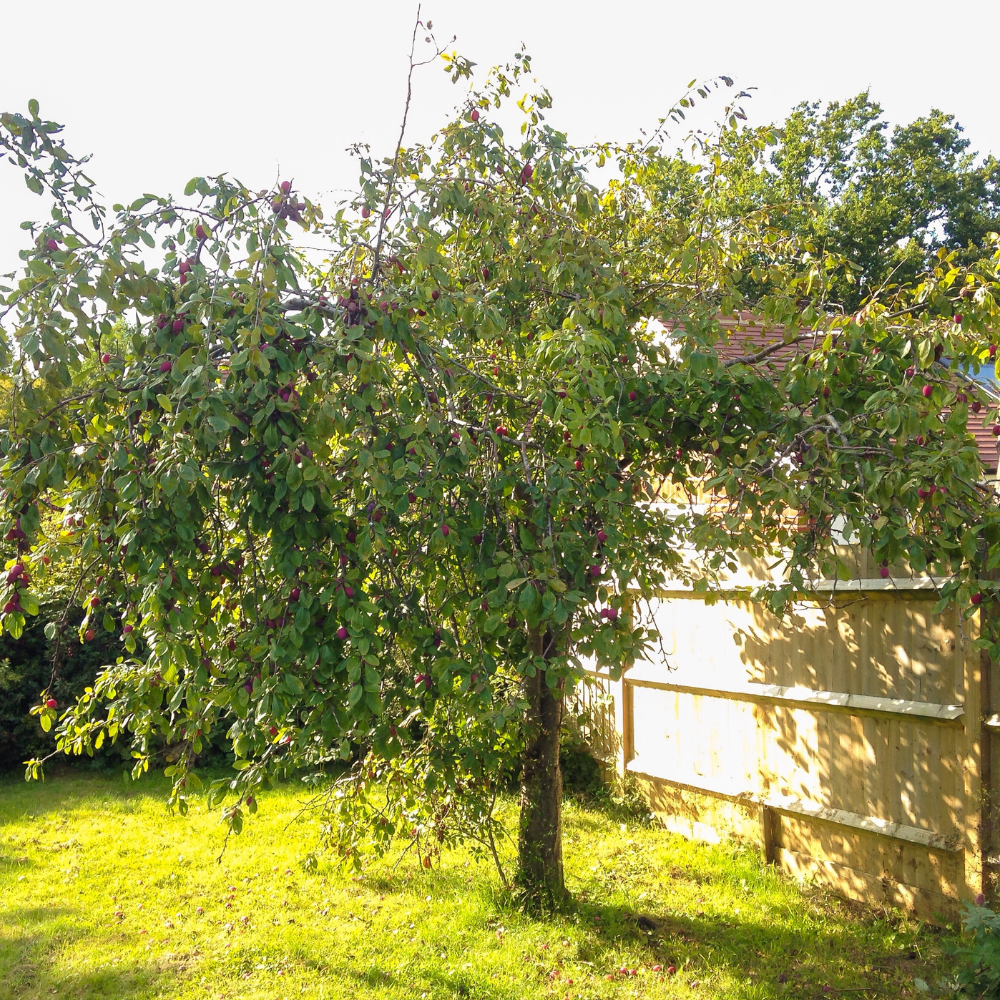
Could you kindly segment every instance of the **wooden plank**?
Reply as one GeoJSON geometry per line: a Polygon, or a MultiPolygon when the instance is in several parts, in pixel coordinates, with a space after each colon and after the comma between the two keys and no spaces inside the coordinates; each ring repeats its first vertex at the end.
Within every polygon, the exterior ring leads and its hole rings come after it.
{"type": "Polygon", "coordinates": [[[933,923],[949,923],[958,916],[958,907],[955,899],[922,887],[880,878],[868,873],[834,862],[816,858],[780,847],[777,852],[777,863],[792,875],[802,878],[817,877],[847,897],[870,903],[879,902],[899,907],[933,923]]]}
{"type": "Polygon", "coordinates": [[[778,846],[797,851],[801,854],[847,866],[882,878],[887,877],[959,899],[964,881],[964,857],[962,851],[943,851],[935,848],[841,827],[831,823],[802,816],[780,814],[780,827],[777,837],[778,846]]]}
{"type": "Polygon", "coordinates": [[[959,723],[965,711],[963,705],[953,704],[949,705],[803,688],[753,682],[722,684],[695,683],[679,680],[662,680],[662,672],[651,666],[639,665],[625,672],[625,680],[628,685],[716,697],[755,701],[779,702],[824,710],[845,710],[853,715],[868,714],[922,719],[942,723],[959,723]]]}
{"type": "MultiPolygon", "coordinates": [[[[800,592],[805,595],[813,593],[822,594],[880,593],[921,592],[933,598],[950,579],[946,577],[876,577],[845,580],[814,580],[800,592]]],[[[714,595],[724,596],[748,594],[750,590],[765,586],[771,581],[775,587],[784,584],[783,580],[761,580],[755,577],[746,576],[746,581],[725,581],[711,590],[714,595]]],[[[693,586],[680,581],[670,580],[655,592],[655,596],[663,598],[693,597],[703,599],[705,595],[703,591],[694,591],[693,586]]]]}
{"type": "Polygon", "coordinates": [[[958,896],[964,877],[961,835],[945,838],[915,836],[911,839],[887,836],[881,831],[868,829],[855,818],[850,824],[842,824],[829,817],[812,815],[806,812],[776,810],[775,814],[779,820],[775,836],[776,844],[814,857],[823,858],[880,876],[889,874],[900,880],[958,896]]]}
{"type": "Polygon", "coordinates": [[[909,825],[860,814],[851,811],[819,805],[790,797],[770,798],[767,804],[777,811],[849,827],[871,834],[900,840],[943,851],[956,852],[961,850],[961,834],[945,835],[909,825]]]}
{"type": "Polygon", "coordinates": [[[759,810],[755,803],[736,800],[730,800],[663,782],[637,773],[635,778],[652,811],[666,829],[690,838],[710,843],[717,843],[734,838],[755,843],[759,836],[759,810]]]}
{"type": "Polygon", "coordinates": [[[631,773],[658,780],[670,785],[709,795],[734,801],[738,800],[756,803],[757,797],[753,789],[728,778],[708,778],[698,775],[683,776],[667,774],[661,766],[645,757],[636,757],[628,763],[627,770],[631,773]]]}
{"type": "MultiPolygon", "coordinates": [[[[942,851],[956,852],[962,850],[960,834],[945,835],[900,823],[807,802],[788,796],[773,796],[763,800],[763,804],[778,812],[807,817],[881,836],[901,840],[942,851]]],[[[643,758],[635,758],[627,764],[627,771],[690,790],[736,801],[761,802],[761,797],[750,788],[728,779],[714,779],[693,775],[668,774],[656,762],[643,758]]]]}
{"type": "MultiPolygon", "coordinates": [[[[994,817],[993,798],[994,794],[993,755],[993,728],[987,723],[994,706],[993,697],[993,664],[988,650],[982,649],[979,655],[980,681],[980,698],[979,715],[982,721],[980,728],[980,805],[979,812],[978,847],[981,870],[981,890],[991,905],[995,899],[995,879],[990,877],[989,859],[994,840],[994,817]]],[[[988,602],[989,610],[981,607],[979,615],[981,636],[987,630],[982,627],[988,615],[994,619],[991,623],[995,629],[996,604],[988,602]]]]}
{"type": "Polygon", "coordinates": [[[989,892],[987,873],[985,844],[983,840],[984,826],[983,807],[989,787],[984,788],[982,778],[984,763],[982,751],[984,746],[983,738],[989,736],[990,728],[983,725],[984,712],[983,695],[989,696],[989,691],[982,688],[990,682],[989,670],[990,662],[987,652],[970,649],[965,659],[965,703],[969,706],[965,729],[966,738],[964,770],[964,823],[965,883],[962,897],[970,902],[979,894],[989,892]]]}
{"type": "Polygon", "coordinates": [[[904,577],[878,578],[866,578],[843,581],[835,580],[825,580],[815,581],[810,588],[810,592],[823,593],[838,593],[914,591],[925,591],[936,592],[950,579],[946,577],[920,577],[912,578],[904,577]]]}

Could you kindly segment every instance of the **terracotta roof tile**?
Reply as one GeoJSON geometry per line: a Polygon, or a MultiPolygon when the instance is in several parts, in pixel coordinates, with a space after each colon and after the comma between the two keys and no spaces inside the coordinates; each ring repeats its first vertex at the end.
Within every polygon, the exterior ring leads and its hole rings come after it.
{"type": "MultiPolygon", "coordinates": [[[[720,324],[728,333],[728,340],[718,345],[719,355],[727,360],[739,358],[754,354],[763,348],[783,342],[783,331],[781,327],[766,326],[750,314],[743,314],[740,319],[723,319],[720,324]]],[[[968,430],[975,440],[984,468],[993,475],[997,472],[1000,439],[992,433],[993,422],[986,420],[986,414],[979,416],[969,415],[968,430]]],[[[769,356],[763,364],[780,368],[796,352],[812,348],[808,341],[788,346],[769,356]]],[[[667,329],[671,328],[674,324],[667,324],[667,329]]]]}

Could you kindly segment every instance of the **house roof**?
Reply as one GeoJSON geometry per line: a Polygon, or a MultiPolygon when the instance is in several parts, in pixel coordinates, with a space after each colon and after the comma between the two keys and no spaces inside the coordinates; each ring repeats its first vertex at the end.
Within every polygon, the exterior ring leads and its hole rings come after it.
{"type": "MultiPolygon", "coordinates": [[[[764,325],[759,319],[745,312],[738,318],[722,318],[721,325],[728,335],[728,340],[717,345],[719,355],[727,360],[737,360],[754,354],[764,348],[782,343],[783,331],[781,327],[764,325]]],[[[969,432],[975,440],[984,468],[992,474],[997,474],[1000,439],[992,433],[993,421],[988,416],[988,410],[977,416],[970,413],[967,425],[969,432]]],[[[761,364],[780,370],[795,353],[811,347],[807,341],[784,346],[768,357],[761,364]]],[[[968,379],[970,386],[996,398],[996,392],[991,392],[983,383],[968,379]]],[[[816,335],[817,347],[823,334],[818,331],[816,335]]]]}

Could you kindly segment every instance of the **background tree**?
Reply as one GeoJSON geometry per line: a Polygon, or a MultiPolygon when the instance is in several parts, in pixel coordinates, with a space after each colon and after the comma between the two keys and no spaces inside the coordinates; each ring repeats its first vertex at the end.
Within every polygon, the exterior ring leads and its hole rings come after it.
{"type": "MultiPolygon", "coordinates": [[[[348,766],[326,795],[326,833],[346,858],[407,838],[423,852],[440,840],[474,838],[497,856],[496,776],[516,764],[521,785],[516,882],[531,900],[556,905],[565,895],[561,865],[559,731],[566,698],[591,656],[617,673],[655,637],[625,614],[626,593],[648,597],[668,570],[708,588],[740,551],[789,556],[788,581],[762,595],[779,611],[815,572],[841,569],[833,518],[881,558],[953,575],[941,598],[977,607],[984,539],[996,563],[997,516],[965,424],[971,402],[933,362],[943,352],[954,370],[980,363],[995,343],[997,285],[992,265],[968,272],[941,254],[931,273],[850,315],[825,308],[842,272],[839,258],[808,252],[760,212],[736,218],[715,185],[700,185],[693,209],[671,215],[648,195],[663,160],[656,145],[576,147],[545,122],[546,91],[521,97],[522,133],[512,144],[496,118],[531,75],[523,53],[474,91],[429,146],[400,147],[384,162],[361,155],[361,193],[328,219],[286,182],[260,193],[226,177],[192,179],[182,200],[147,195],[108,214],[94,199],[92,181],[37,110],[0,117],[0,141],[31,187],[51,197],[51,220],[34,226],[22,278],[4,294],[10,381],[0,442],[0,525],[10,552],[2,625],[16,637],[39,605],[32,589],[54,565],[79,559],[83,643],[101,627],[121,635],[121,654],[72,708],[35,707],[67,753],[89,753],[108,739],[128,739],[141,774],[161,739],[172,747],[173,805],[203,788],[193,763],[213,725],[226,724],[236,772],[208,790],[235,831],[275,773],[348,766]],[[770,346],[739,362],[720,358],[721,318],[747,307],[746,280],[763,289],[752,302],[765,321],[781,325],[795,357],[773,372],[770,346]],[[654,503],[664,485],[714,488],[721,502],[702,514],[654,503]],[[596,189],[587,168],[615,156],[621,178],[596,189]],[[73,537],[41,530],[49,512],[73,523],[73,537]],[[109,340],[123,318],[134,332],[125,344],[109,340]],[[797,531],[788,509],[802,510],[810,530],[797,531]],[[664,339],[651,317],[675,330],[664,339]]],[[[447,70],[466,79],[470,65],[452,56],[447,70]]]]}
{"type": "Polygon", "coordinates": [[[706,185],[712,185],[733,218],[764,210],[775,227],[794,233],[824,251],[849,261],[831,290],[831,300],[850,312],[882,290],[913,283],[933,264],[940,249],[955,253],[954,261],[969,266],[990,253],[989,234],[1000,230],[1000,165],[992,155],[980,159],[952,116],[935,109],[910,124],[889,128],[880,106],[863,93],[845,102],[801,103],[781,125],[746,128],[739,119],[728,125],[712,148],[713,156],[705,166],[682,152],[665,158],[654,191],[671,215],[693,210],[706,185]]]}

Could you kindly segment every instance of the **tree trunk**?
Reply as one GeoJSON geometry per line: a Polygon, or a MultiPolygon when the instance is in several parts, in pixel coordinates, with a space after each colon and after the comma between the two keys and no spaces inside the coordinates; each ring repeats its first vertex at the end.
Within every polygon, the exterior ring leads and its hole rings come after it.
{"type": "MultiPolygon", "coordinates": [[[[525,742],[521,783],[517,882],[524,894],[535,904],[550,908],[558,907],[566,897],[563,871],[561,813],[563,788],[560,764],[560,733],[563,709],[562,686],[554,690],[549,687],[542,672],[536,672],[535,676],[524,680],[524,689],[528,706],[525,719],[525,742]]],[[[551,636],[532,631],[531,637],[541,654],[543,642],[551,642],[551,636]]]]}

